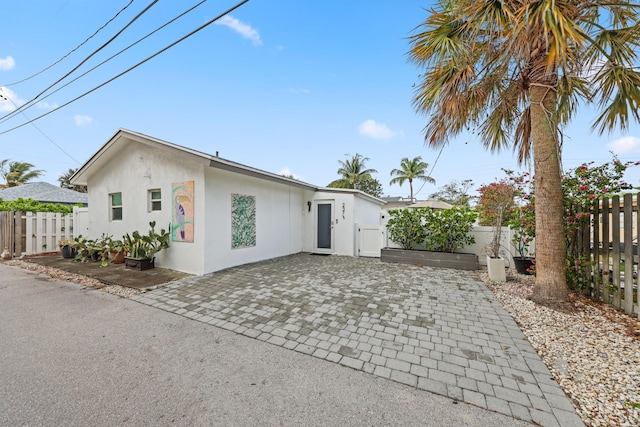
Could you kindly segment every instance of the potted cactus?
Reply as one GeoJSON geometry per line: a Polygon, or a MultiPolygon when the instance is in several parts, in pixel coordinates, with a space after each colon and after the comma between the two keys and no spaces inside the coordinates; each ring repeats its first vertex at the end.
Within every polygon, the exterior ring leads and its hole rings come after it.
{"type": "Polygon", "coordinates": [[[125,257],[125,268],[140,270],[146,270],[154,267],[155,254],[161,250],[169,247],[170,233],[162,228],[159,233],[155,231],[156,221],[149,222],[150,228],[149,232],[144,235],[135,230],[131,235],[127,233],[123,238],[125,246],[129,248],[129,255],[125,257]]]}

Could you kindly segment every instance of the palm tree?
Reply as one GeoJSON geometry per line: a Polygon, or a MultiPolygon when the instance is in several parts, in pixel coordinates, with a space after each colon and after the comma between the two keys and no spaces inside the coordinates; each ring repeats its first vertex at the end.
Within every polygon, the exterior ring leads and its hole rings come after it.
{"type": "Polygon", "coordinates": [[[371,160],[357,153],[352,158],[345,161],[338,160],[341,166],[338,170],[337,173],[343,177],[330,183],[327,187],[340,188],[344,188],[359,189],[359,185],[364,178],[371,177],[371,173],[377,173],[377,170],[373,169],[366,169],[365,162],[371,160]]]}
{"type": "Polygon", "coordinates": [[[44,170],[31,170],[34,166],[33,164],[26,162],[19,162],[15,161],[11,163],[9,159],[0,161],[0,174],[7,184],[2,184],[2,187],[12,187],[20,185],[37,178],[44,174],[44,170]]]}
{"type": "Polygon", "coordinates": [[[602,110],[592,126],[601,133],[619,127],[628,129],[630,116],[639,122],[640,86],[636,48],[640,42],[639,5],[629,0],[554,1],[546,0],[440,0],[411,38],[410,59],[425,69],[415,93],[414,108],[430,117],[425,130],[425,144],[442,147],[452,137],[470,128],[477,132],[484,146],[492,151],[511,147],[522,164],[533,160],[535,177],[536,245],[536,278],[533,299],[539,302],[564,301],[567,297],[561,180],[561,133],[580,103],[595,104],[602,110]]]}
{"type": "Polygon", "coordinates": [[[405,181],[408,181],[410,186],[410,198],[412,202],[414,200],[413,189],[413,181],[416,179],[435,184],[435,180],[425,172],[429,165],[421,159],[421,155],[410,160],[404,157],[401,161],[401,169],[393,169],[390,173],[391,176],[396,176],[390,181],[390,185],[398,183],[401,187],[405,181]]]}
{"type": "Polygon", "coordinates": [[[87,193],[87,185],[76,185],[72,184],[70,180],[72,176],[76,173],[78,169],[69,168],[68,171],[60,175],[58,179],[61,188],[71,189],[78,192],[87,193]]]}

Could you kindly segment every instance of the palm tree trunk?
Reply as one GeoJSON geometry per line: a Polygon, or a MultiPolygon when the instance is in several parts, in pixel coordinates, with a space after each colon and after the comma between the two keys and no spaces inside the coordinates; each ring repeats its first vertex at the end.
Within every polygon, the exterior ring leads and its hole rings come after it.
{"type": "Polygon", "coordinates": [[[414,203],[413,194],[412,179],[407,180],[409,181],[410,189],[410,197],[411,203],[414,203]]]}
{"type": "MultiPolygon", "coordinates": [[[[556,121],[554,117],[555,107],[555,93],[551,87],[534,85],[530,88],[533,150],[535,182],[536,257],[536,277],[532,300],[539,303],[561,302],[567,300],[568,294],[565,273],[566,267],[565,263],[566,253],[564,234],[560,154],[556,121]]],[[[555,84],[547,79],[546,84],[555,84]]]]}

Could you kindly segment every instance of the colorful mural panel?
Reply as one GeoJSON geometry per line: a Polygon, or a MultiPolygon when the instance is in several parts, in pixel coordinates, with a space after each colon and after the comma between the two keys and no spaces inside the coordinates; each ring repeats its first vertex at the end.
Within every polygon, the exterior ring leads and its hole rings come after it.
{"type": "Polygon", "coordinates": [[[256,246],[256,197],[251,195],[231,194],[231,207],[232,213],[231,218],[232,222],[231,226],[232,236],[231,245],[232,249],[236,249],[256,246]]]}
{"type": "Polygon", "coordinates": [[[187,181],[185,182],[172,183],[172,198],[173,202],[172,217],[172,240],[178,242],[194,242],[194,181],[187,181]]]}

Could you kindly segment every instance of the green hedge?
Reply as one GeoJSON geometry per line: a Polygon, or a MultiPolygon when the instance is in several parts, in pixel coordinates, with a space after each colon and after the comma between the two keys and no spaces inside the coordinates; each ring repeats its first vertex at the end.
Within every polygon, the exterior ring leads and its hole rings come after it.
{"type": "MultiPolygon", "coordinates": [[[[73,212],[73,205],[66,205],[58,203],[41,203],[30,198],[26,199],[19,198],[14,201],[5,201],[0,198],[0,211],[34,212],[50,212],[68,214],[73,212]]],[[[77,206],[82,207],[79,203],[77,206]]]]}

